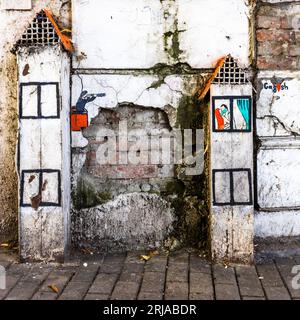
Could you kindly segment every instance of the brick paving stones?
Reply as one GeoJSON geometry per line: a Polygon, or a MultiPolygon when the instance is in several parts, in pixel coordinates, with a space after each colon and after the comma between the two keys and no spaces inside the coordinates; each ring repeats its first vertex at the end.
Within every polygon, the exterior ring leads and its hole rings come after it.
{"type": "Polygon", "coordinates": [[[300,257],[271,259],[252,266],[238,265],[225,266],[211,263],[193,252],[183,249],[175,253],[157,255],[146,261],[140,260],[140,255],[147,252],[134,252],[118,254],[108,254],[90,259],[81,258],[75,262],[71,261],[65,264],[18,264],[11,254],[7,257],[2,251],[0,264],[6,268],[6,290],[0,290],[0,300],[137,300],[254,300],[281,300],[300,299],[300,290],[295,285],[295,275],[291,272],[295,266],[300,265],[300,257]],[[50,287],[54,286],[57,290],[50,287]]]}

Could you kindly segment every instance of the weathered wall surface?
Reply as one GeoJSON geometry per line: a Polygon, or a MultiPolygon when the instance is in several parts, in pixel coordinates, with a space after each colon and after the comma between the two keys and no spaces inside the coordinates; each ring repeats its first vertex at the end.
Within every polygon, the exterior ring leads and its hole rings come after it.
{"type": "Polygon", "coordinates": [[[50,1],[32,1],[32,9],[24,11],[19,9],[29,9],[28,3],[31,1],[26,1],[26,8],[24,6],[24,2],[18,1],[5,1],[5,8],[12,10],[0,9],[0,89],[1,93],[0,100],[0,182],[1,186],[0,191],[0,201],[1,205],[0,212],[0,241],[4,240],[7,241],[17,239],[18,233],[17,215],[18,207],[17,178],[15,162],[17,131],[17,120],[18,116],[17,105],[17,70],[16,57],[10,51],[14,44],[20,37],[35,16],[36,13],[46,6],[50,8],[55,16],[59,18],[60,25],[66,28],[70,26],[70,1],[55,0],[50,1]]]}
{"type": "Polygon", "coordinates": [[[222,0],[213,1],[207,0],[124,0],[102,0],[100,4],[98,0],[85,1],[73,0],[73,38],[76,49],[76,53],[74,61],[74,66],[80,68],[122,68],[150,68],[159,63],[173,64],[179,62],[185,62],[194,68],[212,68],[220,57],[230,53],[239,60],[241,65],[249,65],[249,26],[248,19],[252,1],[222,0]],[[87,55],[87,59],[77,61],[76,56],[87,55]]]}
{"type": "Polygon", "coordinates": [[[249,17],[252,2],[224,0],[214,1],[183,0],[101,1],[92,0],[85,2],[74,0],[73,5],[73,37],[75,49],[73,64],[75,71],[73,78],[72,97],[74,107],[84,89],[91,94],[105,93],[106,97],[97,99],[87,105],[89,126],[81,132],[72,132],[73,160],[73,201],[72,222],[73,244],[112,248],[153,247],[161,244],[171,234],[182,244],[198,244],[203,240],[208,241],[208,195],[207,172],[190,177],[185,176],[182,166],[156,164],[149,167],[141,166],[102,166],[97,159],[97,151],[103,142],[98,136],[103,128],[115,128],[119,120],[126,118],[134,123],[130,128],[145,127],[152,131],[200,128],[209,122],[202,112],[207,110],[207,102],[202,105],[197,104],[196,91],[201,89],[207,79],[207,68],[213,67],[219,58],[230,53],[244,66],[250,66],[249,17]]]}
{"type": "Polygon", "coordinates": [[[171,233],[180,244],[191,243],[198,245],[200,241],[207,238],[204,228],[209,213],[205,208],[205,199],[203,187],[204,177],[201,173],[194,177],[185,177],[183,168],[174,164],[171,154],[170,163],[162,161],[162,144],[152,145],[151,152],[157,152],[158,156],[153,163],[149,157],[150,142],[148,135],[155,139],[170,133],[176,128],[201,128],[204,122],[194,96],[196,90],[204,84],[208,74],[196,75],[187,73],[179,75],[171,74],[174,69],[165,67],[161,70],[155,69],[156,74],[150,75],[149,73],[132,75],[108,74],[95,75],[77,74],[73,76],[73,106],[83,89],[93,93],[103,92],[107,95],[88,104],[89,127],[80,132],[72,132],[73,174],[73,207],[71,219],[72,237],[74,246],[87,246],[103,250],[114,250],[140,248],[152,248],[161,246],[171,233]],[[129,137],[127,147],[118,146],[116,164],[102,164],[98,155],[106,137],[103,130],[108,129],[114,132],[118,131],[120,122],[126,120],[129,137]],[[129,164],[121,164],[117,161],[133,147],[137,140],[142,142],[138,147],[141,157],[146,156],[139,165],[129,164]],[[144,159],[147,164],[143,164],[144,159]]]}
{"type": "Polygon", "coordinates": [[[299,49],[300,33],[300,4],[296,1],[260,1],[257,13],[257,65],[258,69],[257,82],[257,99],[256,122],[258,139],[257,148],[257,195],[258,209],[255,219],[255,236],[264,237],[296,236],[300,234],[300,187],[298,179],[299,166],[299,141],[300,127],[297,112],[300,106],[300,76],[299,72],[300,64],[300,53],[299,49]]]}

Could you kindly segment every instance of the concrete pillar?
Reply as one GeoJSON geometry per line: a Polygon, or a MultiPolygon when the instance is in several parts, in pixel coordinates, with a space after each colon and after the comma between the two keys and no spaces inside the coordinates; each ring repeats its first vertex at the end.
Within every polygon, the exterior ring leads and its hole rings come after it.
{"type": "Polygon", "coordinates": [[[18,52],[18,68],[19,76],[18,80],[19,96],[19,138],[18,159],[19,181],[19,232],[21,260],[62,260],[66,252],[69,236],[68,228],[69,224],[70,188],[70,140],[69,117],[70,95],[69,75],[70,69],[68,54],[62,52],[61,45],[31,48],[21,47],[18,52]]]}
{"type": "Polygon", "coordinates": [[[254,217],[253,194],[253,163],[252,84],[213,84],[211,87],[211,122],[210,126],[211,138],[211,238],[212,258],[218,261],[235,261],[248,263],[252,261],[253,255],[253,225],[254,217]]]}

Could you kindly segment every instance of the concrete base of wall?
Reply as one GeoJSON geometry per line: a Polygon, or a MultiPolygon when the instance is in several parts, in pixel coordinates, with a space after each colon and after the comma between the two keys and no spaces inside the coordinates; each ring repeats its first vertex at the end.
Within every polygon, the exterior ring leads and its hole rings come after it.
{"type": "Polygon", "coordinates": [[[300,236],[297,237],[279,237],[281,238],[275,237],[261,238],[257,237],[254,239],[255,247],[255,262],[261,262],[271,259],[281,257],[288,258],[286,257],[300,256],[300,236]]]}
{"type": "Polygon", "coordinates": [[[300,210],[283,210],[281,211],[273,211],[255,212],[254,225],[254,233],[256,237],[263,238],[274,237],[278,238],[283,237],[295,237],[300,236],[300,210]]]}
{"type": "Polygon", "coordinates": [[[88,209],[83,209],[78,212],[74,210],[71,215],[71,219],[72,241],[75,246],[81,248],[92,248],[104,252],[152,249],[160,247],[164,244],[164,241],[172,230],[175,217],[169,203],[158,196],[154,194],[148,194],[130,193],[132,194],[120,195],[113,200],[99,206],[88,209]]]}

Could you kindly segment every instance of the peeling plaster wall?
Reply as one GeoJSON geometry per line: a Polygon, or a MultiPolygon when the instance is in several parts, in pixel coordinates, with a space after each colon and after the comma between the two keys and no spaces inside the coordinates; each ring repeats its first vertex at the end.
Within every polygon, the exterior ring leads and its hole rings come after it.
{"type": "Polygon", "coordinates": [[[300,92],[299,53],[300,26],[299,21],[300,6],[298,1],[270,0],[259,2],[256,19],[257,29],[256,35],[257,43],[257,101],[256,116],[257,138],[257,209],[255,217],[255,236],[263,238],[270,237],[282,237],[299,236],[300,232],[300,186],[299,182],[300,162],[300,123],[297,115],[299,110],[300,92]]]}
{"type": "Polygon", "coordinates": [[[1,92],[0,101],[0,182],[1,186],[0,191],[0,201],[1,205],[0,212],[0,241],[5,241],[16,240],[18,235],[17,212],[18,211],[17,176],[15,166],[15,160],[17,137],[17,120],[18,116],[17,105],[17,68],[16,57],[10,51],[15,43],[17,41],[38,12],[43,8],[47,6],[51,9],[55,17],[59,17],[58,21],[61,26],[65,28],[70,28],[70,7],[71,1],[56,0],[32,1],[32,10],[27,11],[17,10],[6,10],[0,9],[0,90],[1,92]]]}
{"type": "MultiPolygon", "coordinates": [[[[106,96],[95,100],[88,105],[89,120],[90,126],[82,132],[72,132],[72,143],[73,173],[72,177],[73,193],[73,206],[71,218],[72,241],[75,246],[83,247],[87,246],[103,250],[123,250],[152,248],[163,246],[168,236],[175,235],[183,244],[186,239],[188,230],[179,230],[176,225],[182,226],[181,218],[191,222],[188,228],[192,230],[197,227],[201,217],[199,210],[201,200],[193,197],[188,198],[189,192],[185,191],[185,178],[181,179],[174,165],[151,165],[147,166],[139,165],[133,168],[123,165],[119,174],[112,170],[114,166],[101,165],[97,163],[97,149],[101,144],[98,137],[100,132],[108,125],[117,128],[119,124],[117,120],[126,118],[142,128],[159,131],[185,127],[184,117],[188,115],[190,110],[198,107],[192,100],[197,89],[202,86],[209,75],[178,74],[162,75],[139,74],[133,75],[107,74],[95,75],[77,74],[73,76],[73,88],[72,105],[75,105],[80,93],[84,89],[91,93],[105,92],[106,96]],[[186,199],[186,203],[180,203],[180,207],[189,203],[190,209],[184,213],[183,208],[178,208],[178,204],[181,200],[186,199]],[[145,172],[145,167],[151,167],[151,173],[145,172]],[[111,118],[106,118],[108,113],[110,109],[111,118]],[[184,112],[183,120],[179,115],[184,112]]],[[[186,185],[193,189],[192,178],[187,178],[186,185]]],[[[199,183],[195,192],[199,194],[204,191],[199,183]]],[[[197,238],[204,237],[199,226],[197,238]]],[[[199,127],[203,124],[199,119],[199,127]]]]}
{"type": "MultiPolygon", "coordinates": [[[[89,124],[95,119],[101,108],[116,108],[125,103],[144,108],[146,113],[151,108],[157,108],[167,116],[171,128],[203,127],[203,118],[200,110],[200,105],[196,103],[195,92],[201,88],[207,78],[207,68],[211,68],[221,56],[229,53],[240,61],[241,66],[250,66],[251,48],[249,42],[249,17],[253,1],[220,0],[216,1],[202,0],[127,0],[101,1],[91,0],[85,1],[73,0],[73,37],[76,49],[73,61],[74,72],[72,89],[74,106],[82,89],[86,89],[94,93],[98,90],[105,91],[106,97],[89,105],[89,124]]],[[[139,212],[135,202],[148,203],[148,214],[155,208],[156,215],[146,215],[145,224],[155,220],[160,221],[160,227],[150,236],[144,227],[144,241],[141,245],[156,245],[157,240],[159,244],[175,226],[184,240],[190,238],[200,242],[199,231],[207,221],[205,177],[201,176],[194,179],[183,178],[181,168],[175,168],[174,184],[169,185],[168,199],[142,190],[137,196],[135,191],[126,192],[126,201],[122,192],[109,202],[93,207],[73,211],[73,230],[75,243],[94,243],[98,238],[98,244],[112,234],[117,235],[120,230],[123,236],[122,241],[115,239],[126,246],[124,239],[132,239],[129,246],[139,245],[129,234],[135,229],[121,230],[116,219],[113,224],[106,213],[111,212],[120,213],[119,204],[126,204],[132,198],[132,213],[139,212]],[[99,232],[107,223],[117,227],[103,233],[104,237],[96,238],[99,232]],[[167,214],[161,215],[159,210],[150,203],[154,201],[167,214]],[[179,208],[181,216],[174,215],[174,207],[179,208]],[[85,222],[90,228],[83,228],[85,222]],[[87,237],[81,237],[87,232],[87,237]]],[[[10,137],[2,136],[3,148],[0,155],[0,160],[7,163],[0,172],[0,176],[10,180],[0,192],[0,202],[13,207],[5,208],[5,214],[15,225],[16,209],[16,174],[11,179],[11,174],[14,170],[14,155],[16,139],[16,85],[16,66],[12,56],[8,52],[38,11],[45,6],[49,6],[61,26],[68,29],[70,25],[70,1],[46,1],[38,4],[33,0],[33,11],[0,11],[0,30],[3,35],[1,39],[0,56],[6,75],[0,84],[3,94],[10,92],[4,88],[8,83],[9,90],[14,90],[12,97],[1,102],[1,107],[8,105],[15,106],[1,113],[1,125],[10,137]],[[12,201],[8,202],[5,195],[13,195],[12,201]],[[8,79],[10,74],[15,74],[14,80],[8,79]],[[6,32],[7,28],[13,28],[15,32],[6,32]]],[[[73,198],[76,193],[76,185],[86,161],[89,144],[84,134],[72,134],[73,145],[73,198]]],[[[132,227],[137,216],[133,216],[132,227]]]]}

